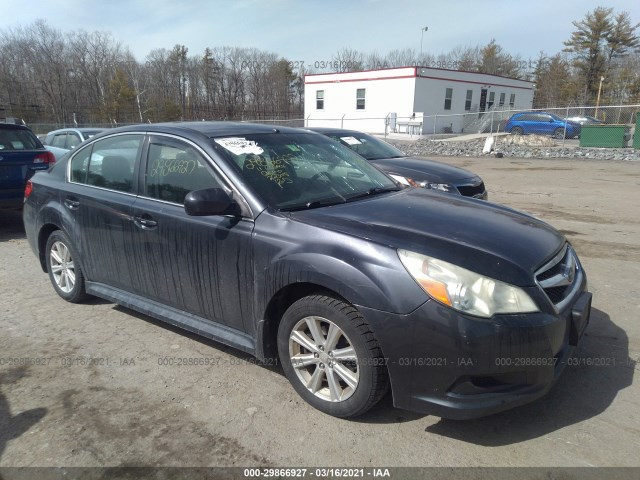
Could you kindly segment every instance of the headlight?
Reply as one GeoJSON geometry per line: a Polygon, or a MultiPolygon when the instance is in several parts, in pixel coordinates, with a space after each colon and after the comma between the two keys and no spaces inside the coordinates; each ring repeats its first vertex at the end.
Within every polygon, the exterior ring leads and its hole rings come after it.
{"type": "Polygon", "coordinates": [[[476,273],[444,261],[409,251],[399,249],[398,254],[405,268],[430,297],[458,311],[480,317],[489,318],[498,313],[523,313],[540,311],[528,294],[520,288],[476,273]]]}
{"type": "Polygon", "coordinates": [[[430,189],[449,193],[455,191],[455,187],[449,184],[443,183],[434,183],[422,182],[421,186],[430,189]]]}
{"type": "Polygon", "coordinates": [[[451,192],[455,191],[455,187],[449,184],[443,183],[433,183],[426,181],[417,181],[409,177],[407,177],[397,174],[390,174],[389,175],[401,184],[409,186],[424,188],[446,192],[451,192]]]}

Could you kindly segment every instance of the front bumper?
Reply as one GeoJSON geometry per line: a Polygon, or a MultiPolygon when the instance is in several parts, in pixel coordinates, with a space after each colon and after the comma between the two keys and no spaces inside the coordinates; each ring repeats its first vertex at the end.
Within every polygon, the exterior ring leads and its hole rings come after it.
{"type": "Polygon", "coordinates": [[[561,313],[544,312],[516,315],[497,315],[490,319],[481,319],[461,314],[430,299],[409,315],[397,315],[359,307],[378,338],[387,361],[395,407],[455,419],[469,419],[488,415],[531,402],[547,393],[563,370],[567,361],[588,323],[591,299],[591,294],[586,292],[586,278],[578,292],[561,313]]]}

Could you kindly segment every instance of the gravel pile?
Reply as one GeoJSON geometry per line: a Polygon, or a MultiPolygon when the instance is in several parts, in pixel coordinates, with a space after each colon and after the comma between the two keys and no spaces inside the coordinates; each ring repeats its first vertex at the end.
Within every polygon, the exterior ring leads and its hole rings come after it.
{"type": "Polygon", "coordinates": [[[421,139],[414,142],[406,142],[388,139],[386,140],[410,156],[441,156],[476,157],[501,155],[505,157],[530,158],[580,158],[606,160],[640,161],[640,149],[626,148],[602,148],[562,147],[562,141],[558,142],[548,137],[533,135],[527,136],[507,136],[497,137],[493,152],[484,155],[482,151],[485,143],[485,139],[458,142],[452,141],[443,142],[425,139],[421,139]]]}

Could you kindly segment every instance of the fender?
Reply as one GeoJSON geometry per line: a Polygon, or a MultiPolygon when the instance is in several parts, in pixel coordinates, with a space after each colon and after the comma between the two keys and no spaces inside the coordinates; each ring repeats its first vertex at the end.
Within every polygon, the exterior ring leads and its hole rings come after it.
{"type": "Polygon", "coordinates": [[[60,203],[58,198],[50,198],[42,207],[37,217],[38,219],[37,236],[34,240],[38,255],[43,271],[47,271],[46,267],[44,247],[46,243],[46,239],[51,231],[58,229],[63,230],[72,241],[75,248],[78,249],[78,243],[73,236],[75,220],[70,212],[60,203]]]}
{"type": "Polygon", "coordinates": [[[409,313],[426,301],[425,294],[408,275],[398,260],[396,265],[378,258],[375,263],[368,263],[362,254],[355,264],[351,264],[341,259],[321,253],[307,253],[299,252],[280,258],[266,269],[256,283],[257,312],[264,312],[269,301],[281,289],[295,283],[303,283],[314,284],[337,293],[352,304],[393,313],[409,313]],[[371,275],[374,269],[379,273],[375,276],[371,275]]]}

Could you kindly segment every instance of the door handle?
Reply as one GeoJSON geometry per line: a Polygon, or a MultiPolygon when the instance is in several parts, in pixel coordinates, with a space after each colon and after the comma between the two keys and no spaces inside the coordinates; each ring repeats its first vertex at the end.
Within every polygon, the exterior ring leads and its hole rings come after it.
{"type": "Polygon", "coordinates": [[[153,229],[157,227],[157,221],[153,220],[151,216],[147,214],[138,215],[134,216],[134,223],[139,227],[144,230],[153,229]]]}
{"type": "Polygon", "coordinates": [[[73,210],[77,209],[80,205],[80,204],[79,200],[75,197],[66,197],[64,201],[65,206],[71,210],[73,210]]]}

